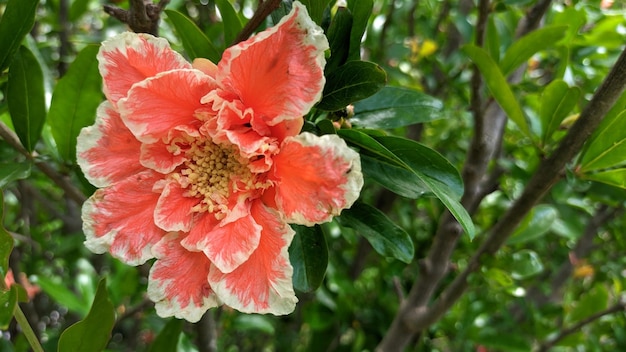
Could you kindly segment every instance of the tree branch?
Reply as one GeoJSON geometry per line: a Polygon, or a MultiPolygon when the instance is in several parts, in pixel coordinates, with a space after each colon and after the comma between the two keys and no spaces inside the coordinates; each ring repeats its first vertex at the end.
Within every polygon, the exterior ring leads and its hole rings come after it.
{"type": "Polygon", "coordinates": [[[129,10],[124,10],[120,8],[109,5],[104,5],[104,11],[108,14],[114,17],[123,23],[127,24],[133,32],[140,33],[148,33],[158,37],[158,27],[161,13],[170,1],[171,0],[160,0],[158,4],[155,5],[151,0],[129,0],[129,10]]]}
{"type": "Polygon", "coordinates": [[[277,9],[280,5],[281,0],[267,0],[261,2],[252,17],[244,27],[238,35],[232,45],[234,45],[247,39],[251,36],[254,32],[273,11],[277,9]]]}

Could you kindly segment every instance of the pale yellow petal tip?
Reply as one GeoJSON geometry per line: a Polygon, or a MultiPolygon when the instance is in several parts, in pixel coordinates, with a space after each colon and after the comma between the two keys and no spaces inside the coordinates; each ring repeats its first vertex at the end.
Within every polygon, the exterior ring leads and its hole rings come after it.
{"type": "Polygon", "coordinates": [[[210,60],[203,58],[197,58],[193,60],[192,67],[203,72],[204,73],[212,77],[215,77],[217,72],[217,65],[210,61],[210,60]]]}

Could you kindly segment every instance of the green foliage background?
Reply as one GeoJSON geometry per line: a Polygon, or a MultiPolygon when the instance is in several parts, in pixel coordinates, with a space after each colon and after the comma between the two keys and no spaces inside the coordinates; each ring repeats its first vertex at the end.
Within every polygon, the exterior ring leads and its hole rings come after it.
{"type": "MultiPolygon", "coordinates": [[[[0,351],[27,351],[31,345],[13,317],[22,312],[45,350],[179,351],[373,351],[391,329],[411,288],[425,276],[425,265],[447,208],[462,225],[455,250],[439,269],[446,272],[436,295],[467,267],[492,227],[514,203],[543,160],[554,151],[610,71],[626,42],[626,4],[589,0],[552,1],[538,30],[520,37],[515,33],[521,20],[539,0],[503,0],[488,2],[485,19],[471,0],[351,0],[340,10],[329,0],[302,1],[326,31],[330,44],[324,98],[307,119],[306,129],[319,134],[336,133],[361,153],[366,183],[360,202],[332,222],[311,228],[299,227],[290,252],[300,301],[294,313],[284,317],[241,314],[226,307],[212,310],[197,324],[159,318],[145,295],[149,264],[131,268],[106,255],[94,255],[84,248],[79,205],[93,190],[75,164],[75,140],[80,128],[91,124],[102,96],[95,58],[98,43],[126,27],[102,11],[103,0],[0,0],[0,120],[4,127],[0,142],[0,185],[3,195],[4,231],[0,231],[0,274],[23,274],[42,291],[29,299],[20,287],[9,290],[0,283],[0,351]],[[473,147],[477,117],[499,107],[509,116],[507,125],[485,128],[495,135],[504,131],[482,178],[476,204],[465,204],[461,195],[468,193],[468,153],[473,147]],[[353,103],[354,115],[343,108],[353,103]]],[[[551,347],[555,350],[617,351],[626,349],[626,317],[624,313],[626,202],[626,95],[622,95],[548,194],[541,198],[495,255],[483,256],[480,268],[469,276],[465,294],[438,320],[410,339],[406,351],[528,351],[551,347]]],[[[172,0],[164,12],[159,34],[190,59],[207,56],[216,62],[253,13],[257,2],[246,0],[172,0]]],[[[286,10],[281,6],[261,27],[275,23],[286,10]]],[[[127,0],[105,3],[127,8],[127,0]]]]}

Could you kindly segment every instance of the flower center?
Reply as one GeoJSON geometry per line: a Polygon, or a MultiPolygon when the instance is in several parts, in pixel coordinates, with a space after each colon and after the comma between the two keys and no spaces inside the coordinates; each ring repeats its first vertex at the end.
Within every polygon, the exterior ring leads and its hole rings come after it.
{"type": "Polygon", "coordinates": [[[198,141],[192,144],[187,151],[187,158],[180,172],[182,179],[181,185],[188,189],[184,196],[202,198],[201,202],[191,210],[198,212],[225,213],[228,209],[228,197],[235,191],[248,190],[254,188],[254,177],[247,166],[247,161],[242,159],[235,147],[227,147],[208,141],[198,141]]]}

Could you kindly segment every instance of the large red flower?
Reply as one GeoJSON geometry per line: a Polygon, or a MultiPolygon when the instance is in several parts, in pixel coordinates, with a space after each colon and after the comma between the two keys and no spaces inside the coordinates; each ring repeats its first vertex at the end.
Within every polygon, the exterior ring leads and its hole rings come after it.
{"type": "Polygon", "coordinates": [[[165,40],[143,34],[125,33],[104,42],[98,56],[107,100],[100,105],[95,124],[82,130],[78,140],[78,162],[89,181],[100,188],[83,206],[83,220],[87,247],[95,253],[108,252],[128,264],[138,265],[156,257],[149,276],[148,296],[155,301],[158,314],[197,321],[207,309],[224,303],[243,312],[289,314],[297,302],[292,285],[292,271],[287,250],[294,234],[288,223],[310,225],[328,221],[356,201],[363,182],[358,154],[335,135],[318,136],[299,132],[303,124],[303,117],[320,98],[324,83],[324,51],[329,47],[321,29],[311,21],[304,6],[295,1],[291,13],[277,25],[225,51],[218,66],[202,59],[189,63],[171,49],[165,40]]]}

